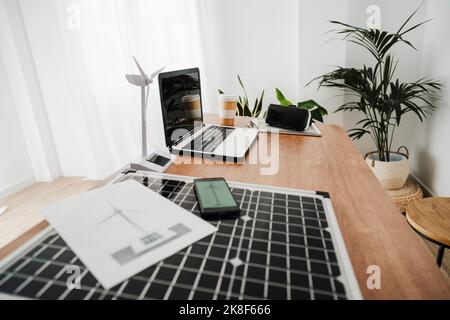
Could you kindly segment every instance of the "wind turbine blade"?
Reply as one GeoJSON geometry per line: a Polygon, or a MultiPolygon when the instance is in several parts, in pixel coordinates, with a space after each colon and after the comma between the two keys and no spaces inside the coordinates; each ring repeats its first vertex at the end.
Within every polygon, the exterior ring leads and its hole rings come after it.
{"type": "Polygon", "coordinates": [[[101,224],[114,217],[116,215],[115,213],[113,214],[108,216],[99,222],[98,224],[101,224]]]}
{"type": "Polygon", "coordinates": [[[144,79],[148,79],[148,77],[140,65],[135,56],[133,56],[133,58],[139,70],[141,75],[144,79]]]}
{"type": "Polygon", "coordinates": [[[134,222],[134,221],[129,218],[122,212],[121,211],[120,216],[124,219],[136,229],[140,231],[145,234],[148,234],[148,232],[139,225],[134,222]]]}
{"type": "Polygon", "coordinates": [[[118,209],[114,206],[110,200],[107,201],[112,208],[112,209],[116,210],[118,209]]]}
{"type": "Polygon", "coordinates": [[[159,73],[163,71],[166,67],[163,67],[159,69],[153,73],[152,74],[150,79],[153,80],[159,73]]]}

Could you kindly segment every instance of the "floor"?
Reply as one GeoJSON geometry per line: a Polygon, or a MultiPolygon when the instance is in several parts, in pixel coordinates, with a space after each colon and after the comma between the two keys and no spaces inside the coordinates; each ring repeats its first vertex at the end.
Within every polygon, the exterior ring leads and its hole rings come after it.
{"type": "MultiPolygon", "coordinates": [[[[0,216],[0,249],[43,221],[45,219],[38,213],[44,208],[51,203],[92,189],[100,185],[100,181],[90,181],[79,178],[68,178],[64,177],[50,183],[37,183],[19,192],[0,200],[0,208],[7,206],[8,210],[0,216]]],[[[443,270],[450,276],[450,250],[446,250],[443,263],[443,270]]],[[[436,245],[424,239],[423,240],[435,257],[438,249],[436,245]]]]}
{"type": "MultiPolygon", "coordinates": [[[[444,257],[442,265],[442,269],[446,272],[450,279],[450,249],[446,249],[444,253],[444,257]]],[[[429,249],[433,252],[433,256],[436,257],[437,255],[438,250],[438,246],[435,244],[423,239],[429,249]]]]}
{"type": "Polygon", "coordinates": [[[18,192],[0,200],[0,208],[7,206],[8,210],[0,216],[0,249],[43,221],[45,219],[38,213],[44,208],[51,203],[92,189],[99,185],[100,181],[88,181],[81,178],[67,178],[65,177],[49,183],[36,183],[18,192]]]}

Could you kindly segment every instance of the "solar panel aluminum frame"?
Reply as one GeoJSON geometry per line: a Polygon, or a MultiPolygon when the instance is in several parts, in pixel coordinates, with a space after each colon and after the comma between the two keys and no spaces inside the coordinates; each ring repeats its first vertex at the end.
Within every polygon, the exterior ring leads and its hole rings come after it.
{"type": "MultiPolygon", "coordinates": [[[[321,192],[310,191],[306,190],[287,188],[260,185],[235,182],[228,182],[229,186],[233,188],[247,188],[256,191],[279,192],[306,196],[322,200],[329,228],[325,228],[330,234],[335,245],[335,251],[340,268],[341,274],[336,278],[345,286],[348,299],[353,300],[363,300],[361,292],[339,227],[333,208],[331,200],[321,192]]],[[[11,265],[17,261],[22,255],[34,245],[38,243],[54,230],[51,226],[49,226],[12,253],[0,262],[0,271],[6,270],[11,265]]],[[[158,179],[172,179],[191,183],[198,178],[186,176],[181,176],[163,173],[154,173],[137,171],[129,174],[158,179]]],[[[29,299],[23,297],[0,292],[0,299],[29,299]]],[[[108,184],[113,184],[118,182],[128,174],[123,174],[108,184]]]]}

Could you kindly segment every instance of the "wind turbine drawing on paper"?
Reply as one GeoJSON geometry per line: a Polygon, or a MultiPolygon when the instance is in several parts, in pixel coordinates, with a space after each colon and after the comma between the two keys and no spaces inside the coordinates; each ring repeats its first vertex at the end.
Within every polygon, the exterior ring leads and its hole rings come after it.
{"type": "Polygon", "coordinates": [[[136,223],[125,214],[128,213],[147,213],[142,210],[136,210],[120,209],[115,206],[108,200],[107,202],[112,209],[113,213],[102,220],[97,224],[101,225],[107,222],[116,217],[120,217],[140,233],[144,235],[133,242],[129,245],[135,254],[139,254],[145,251],[147,251],[159,245],[168,239],[175,237],[177,235],[174,231],[167,229],[166,230],[162,229],[154,232],[149,232],[136,223]]]}
{"type": "Polygon", "coordinates": [[[120,209],[114,206],[111,202],[112,201],[108,201],[108,203],[112,209],[114,213],[110,215],[98,223],[100,225],[104,223],[117,216],[117,217],[121,217],[123,219],[131,225],[137,230],[142,233],[147,234],[148,232],[141,227],[130,219],[125,215],[125,212],[132,213],[130,212],[139,213],[145,213],[141,210],[128,210],[120,209]]]}

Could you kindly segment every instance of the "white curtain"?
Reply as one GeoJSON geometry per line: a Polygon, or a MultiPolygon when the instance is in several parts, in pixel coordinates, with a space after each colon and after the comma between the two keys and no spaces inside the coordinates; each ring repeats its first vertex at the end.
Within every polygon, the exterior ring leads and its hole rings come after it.
{"type": "MultiPolygon", "coordinates": [[[[163,66],[173,69],[198,66],[201,70],[204,108],[207,113],[215,108],[216,92],[208,55],[206,4],[203,0],[20,0],[20,6],[29,41],[30,47],[43,96],[62,172],[66,176],[86,176],[90,179],[102,179],[140,155],[140,89],[127,83],[124,74],[138,73],[131,56],[136,56],[148,74],[163,66]]],[[[148,139],[150,146],[164,147],[162,121],[157,82],[151,86],[148,117],[149,125],[148,139]]]]}

